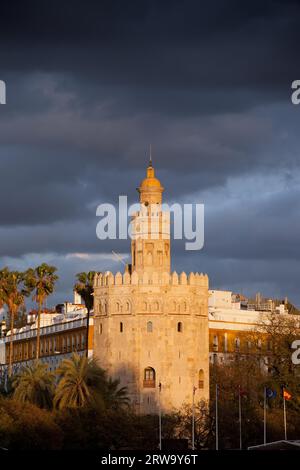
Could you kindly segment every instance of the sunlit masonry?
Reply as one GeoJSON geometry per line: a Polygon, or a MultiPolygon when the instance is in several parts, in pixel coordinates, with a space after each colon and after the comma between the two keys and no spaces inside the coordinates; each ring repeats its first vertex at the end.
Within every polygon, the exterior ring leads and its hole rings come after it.
{"type": "MultiPolygon", "coordinates": [[[[71,355],[74,350],[83,355],[87,347],[90,356],[94,355],[111,376],[120,379],[122,385],[127,386],[132,405],[140,413],[157,413],[158,401],[165,412],[180,408],[183,403],[191,403],[194,395],[196,401],[209,398],[209,362],[223,362],[253,352],[245,334],[256,325],[265,311],[287,316],[287,299],[279,306],[271,299],[263,299],[259,294],[254,301],[229,291],[209,290],[209,277],[202,273],[171,272],[170,216],[161,207],[164,188],[156,177],[151,161],[146,174],[138,189],[142,209],[134,215],[132,226],[134,235],[131,242],[131,263],[126,266],[124,274],[107,272],[96,275],[94,285],[94,310],[90,319],[89,339],[86,346],[86,310],[79,296],[75,294],[74,303],[68,302],[59,306],[56,313],[41,313],[41,345],[40,356],[53,370],[62,359],[71,355]]],[[[9,343],[12,338],[14,345],[14,371],[35,359],[37,325],[35,315],[28,315],[28,325],[14,330],[13,335],[2,326],[0,344],[1,374],[7,373],[9,343]]],[[[268,358],[268,346],[262,342],[258,351],[264,358],[268,358]]]]}

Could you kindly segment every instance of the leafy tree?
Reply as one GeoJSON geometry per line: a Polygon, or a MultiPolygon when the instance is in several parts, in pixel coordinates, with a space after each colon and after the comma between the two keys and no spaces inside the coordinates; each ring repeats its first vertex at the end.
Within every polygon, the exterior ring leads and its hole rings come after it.
{"type": "Polygon", "coordinates": [[[25,283],[29,291],[34,292],[33,299],[37,302],[38,308],[37,338],[36,359],[38,359],[40,354],[40,320],[42,307],[46,298],[53,293],[55,287],[55,283],[59,277],[55,273],[58,269],[45,263],[42,264],[33,269],[31,267],[26,273],[25,283]]]}
{"type": "Polygon", "coordinates": [[[24,298],[29,295],[29,291],[24,284],[25,277],[24,273],[16,271],[11,271],[6,267],[0,270],[0,294],[1,304],[7,306],[10,319],[11,332],[9,348],[9,361],[8,374],[10,377],[12,372],[13,354],[13,339],[14,323],[15,317],[20,307],[24,305],[24,298]]]}
{"type": "Polygon", "coordinates": [[[54,391],[54,374],[47,370],[49,365],[36,361],[32,364],[27,366],[14,376],[12,384],[14,390],[13,397],[20,402],[29,402],[41,408],[51,409],[54,391]]]}
{"type": "MultiPolygon", "coordinates": [[[[195,403],[194,410],[194,442],[196,450],[200,450],[204,448],[208,448],[211,444],[212,438],[214,431],[214,414],[210,412],[209,405],[206,401],[202,401],[195,403]]],[[[191,444],[192,432],[192,427],[193,411],[191,405],[184,405],[177,414],[177,436],[182,439],[188,439],[191,444]]]]}
{"type": "Polygon", "coordinates": [[[279,395],[282,386],[288,387],[294,396],[293,405],[300,409],[300,403],[297,399],[300,393],[300,388],[298,370],[297,366],[292,363],[291,357],[292,353],[291,346],[294,340],[299,338],[300,326],[300,319],[291,315],[271,314],[264,314],[261,318],[256,328],[249,334],[249,338],[256,346],[260,340],[261,344],[260,349],[256,348],[256,355],[260,357],[260,362],[264,367],[266,385],[270,386],[276,389],[279,395]]]}
{"type": "Polygon", "coordinates": [[[63,442],[63,434],[58,424],[55,423],[55,416],[47,410],[43,410],[32,404],[28,403],[22,403],[15,399],[5,398],[0,398],[0,447],[6,448],[11,451],[16,450],[56,450],[61,449],[63,442]]]}
{"type": "Polygon", "coordinates": [[[93,308],[94,302],[94,298],[93,294],[94,290],[93,285],[94,283],[95,271],[91,271],[87,272],[81,272],[76,275],[77,281],[74,286],[74,290],[80,295],[84,302],[87,309],[87,318],[86,341],[86,356],[88,357],[89,328],[90,318],[90,313],[93,308]]]}

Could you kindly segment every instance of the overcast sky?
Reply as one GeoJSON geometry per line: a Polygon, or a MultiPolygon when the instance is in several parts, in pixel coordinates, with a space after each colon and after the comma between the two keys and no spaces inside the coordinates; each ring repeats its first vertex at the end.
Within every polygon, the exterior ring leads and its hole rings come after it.
{"type": "Polygon", "coordinates": [[[259,291],[266,296],[287,297],[300,306],[300,217],[300,135],[300,107],[291,103],[291,82],[300,78],[299,44],[300,40],[300,7],[297,1],[113,1],[30,1],[1,3],[0,22],[0,78],[7,84],[7,104],[0,107],[0,264],[21,270],[45,261],[58,267],[60,279],[56,292],[47,303],[54,304],[71,298],[75,272],[87,270],[121,270],[123,265],[112,259],[111,249],[129,256],[129,241],[101,241],[96,238],[96,206],[104,202],[117,203],[119,194],[127,194],[131,202],[137,200],[136,188],[144,175],[151,142],[154,166],[165,188],[165,201],[205,203],[205,245],[201,251],[184,251],[184,241],[173,244],[173,270],[208,272],[211,287],[239,291],[249,295],[259,291]]]}

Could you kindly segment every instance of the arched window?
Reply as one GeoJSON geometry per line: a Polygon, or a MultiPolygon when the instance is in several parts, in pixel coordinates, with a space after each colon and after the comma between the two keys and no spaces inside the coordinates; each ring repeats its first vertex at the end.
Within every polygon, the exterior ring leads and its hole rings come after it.
{"type": "Polygon", "coordinates": [[[151,367],[148,367],[144,369],[144,375],[143,386],[146,388],[155,388],[155,377],[156,379],[155,369],[151,367]]]}
{"type": "Polygon", "coordinates": [[[120,322],[120,331],[122,334],[123,330],[123,322],[120,322]]]}
{"type": "Polygon", "coordinates": [[[178,322],[177,325],[177,332],[182,332],[183,331],[183,327],[182,322],[178,322]]]}
{"type": "Polygon", "coordinates": [[[153,331],[153,325],[152,321],[148,321],[147,324],[147,331],[148,333],[152,333],[153,331]]]}
{"type": "Polygon", "coordinates": [[[199,372],[198,383],[198,387],[199,389],[203,389],[204,387],[204,373],[203,369],[200,369],[199,372]]]}

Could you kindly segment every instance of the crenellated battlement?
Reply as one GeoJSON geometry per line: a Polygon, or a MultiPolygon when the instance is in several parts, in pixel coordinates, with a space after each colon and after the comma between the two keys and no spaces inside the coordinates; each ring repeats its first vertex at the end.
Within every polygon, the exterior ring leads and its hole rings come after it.
{"type": "Polygon", "coordinates": [[[94,288],[98,287],[109,286],[134,285],[164,285],[162,286],[171,285],[184,285],[208,287],[208,278],[207,274],[199,273],[198,272],[194,273],[192,272],[187,275],[184,271],[179,274],[175,271],[170,274],[166,272],[162,273],[153,272],[152,274],[145,272],[143,274],[139,274],[135,271],[131,274],[127,272],[124,273],[118,272],[114,275],[111,271],[106,271],[108,272],[96,274],[94,280],[94,288]]]}

